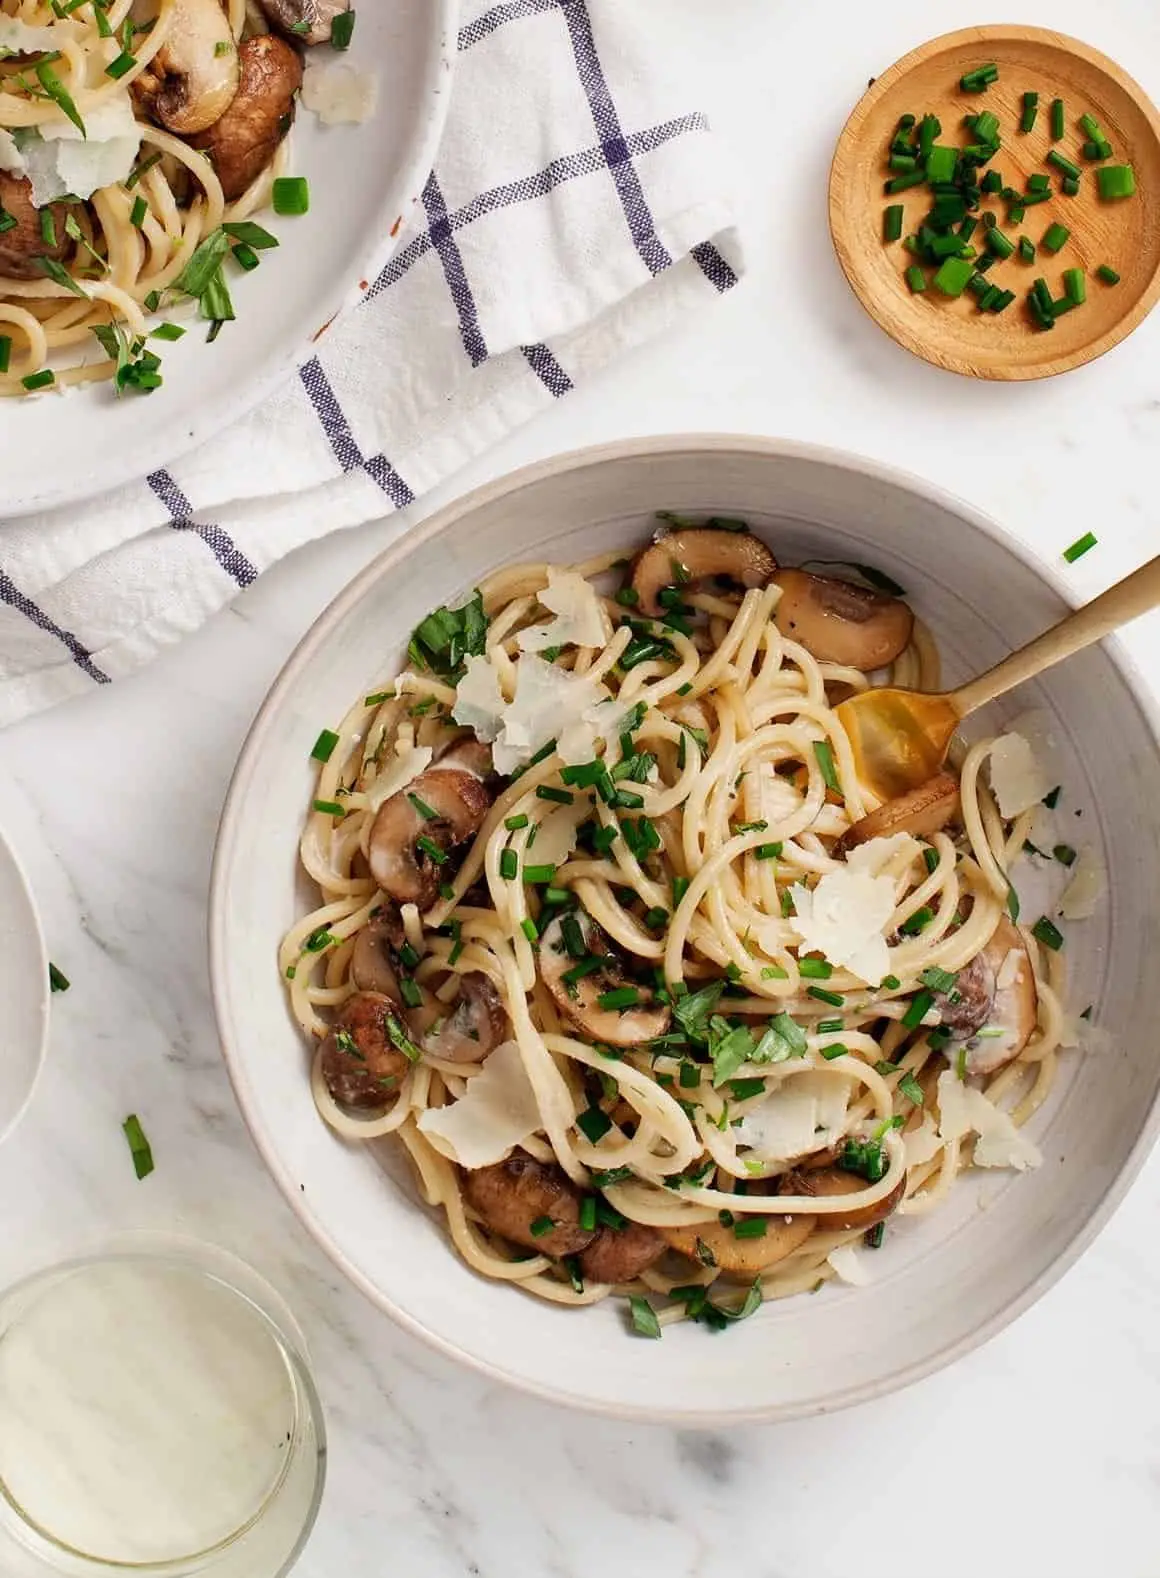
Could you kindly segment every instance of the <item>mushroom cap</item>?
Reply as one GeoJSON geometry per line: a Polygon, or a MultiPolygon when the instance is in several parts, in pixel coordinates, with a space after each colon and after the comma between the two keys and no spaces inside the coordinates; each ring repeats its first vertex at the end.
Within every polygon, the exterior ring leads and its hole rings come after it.
{"type": "Polygon", "coordinates": [[[239,53],[220,0],[175,0],[165,41],[132,86],[133,97],[162,125],[182,138],[205,131],[225,114],[239,89],[240,72],[239,53]]]}
{"type": "MultiPolygon", "coordinates": [[[[749,1281],[785,1258],[800,1246],[813,1230],[817,1218],[802,1215],[790,1217],[779,1213],[766,1216],[766,1233],[760,1237],[739,1239],[732,1229],[717,1221],[661,1229],[662,1235],[670,1247],[700,1265],[715,1265],[726,1280],[749,1281]]],[[[770,1199],[771,1212],[776,1212],[776,1201],[770,1199]]]]}
{"type": "Polygon", "coordinates": [[[579,1255],[581,1272],[587,1281],[617,1285],[631,1282],[658,1259],[668,1247],[662,1234],[654,1227],[629,1220],[626,1226],[619,1230],[602,1226],[593,1242],[579,1255]]]}
{"type": "Polygon", "coordinates": [[[512,1243],[555,1258],[580,1253],[594,1240],[596,1232],[579,1227],[580,1192],[560,1167],[552,1163],[543,1163],[518,1149],[503,1161],[486,1167],[460,1173],[463,1196],[487,1227],[512,1243]],[[549,1217],[554,1228],[537,1236],[530,1231],[533,1223],[549,1217]]]}
{"type": "Polygon", "coordinates": [[[780,1192],[786,1195],[799,1195],[814,1198],[831,1198],[850,1195],[851,1209],[835,1213],[828,1212],[810,1220],[819,1222],[828,1231],[868,1230],[891,1215],[900,1203],[905,1192],[907,1177],[903,1174],[888,1195],[870,1205],[859,1208],[853,1203],[859,1193],[869,1187],[866,1181],[838,1167],[798,1168],[780,1178],[780,1192]]]}
{"type": "Polygon", "coordinates": [[[660,537],[638,555],[633,565],[631,583],[637,594],[640,611],[653,617],[663,612],[657,596],[664,587],[698,581],[710,576],[725,577],[748,588],[766,585],[777,568],[776,558],[765,544],[751,533],[708,528],[689,528],[668,533],[660,537]]]}
{"type": "Polygon", "coordinates": [[[270,24],[295,41],[310,46],[330,41],[334,19],[350,9],[350,0],[259,0],[260,7],[270,24]]]}
{"type": "Polygon", "coordinates": [[[69,211],[69,205],[53,203],[46,206],[52,215],[56,242],[52,247],[46,244],[42,230],[41,210],[34,205],[31,184],[27,178],[0,170],[0,209],[16,221],[15,225],[0,233],[0,276],[22,279],[43,278],[44,271],[36,260],[43,256],[59,262],[66,256],[72,244],[65,232],[64,223],[69,211]]]}
{"type": "Polygon", "coordinates": [[[382,890],[400,904],[410,902],[426,909],[437,897],[445,866],[416,846],[421,836],[446,853],[475,836],[491,803],[491,793],[474,771],[434,765],[380,805],[371,828],[367,853],[372,876],[382,890]],[[417,799],[436,814],[427,818],[415,805],[417,799]]]}
{"type": "Polygon", "coordinates": [[[294,115],[294,97],[302,82],[303,66],[299,52],[272,32],[244,40],[238,51],[239,77],[235,93],[226,107],[192,143],[209,156],[228,202],[237,201],[267,167],[277,147],[289,129],[294,115]]]}
{"type": "Polygon", "coordinates": [[[1030,955],[1016,926],[1002,917],[985,949],[959,973],[954,987],[961,997],[960,1003],[939,1003],[943,1024],[953,1029],[952,1044],[967,1048],[966,1067],[969,1075],[989,1075],[1014,1060],[1025,1047],[1038,1022],[1038,997],[1030,955]],[[981,1036],[980,1032],[1001,1032],[981,1036]]]}
{"type": "Polygon", "coordinates": [[[619,958],[611,951],[604,936],[588,917],[577,911],[576,917],[591,953],[605,956],[608,965],[570,984],[562,978],[576,964],[564,942],[561,917],[554,919],[541,938],[539,961],[540,976],[561,1012],[595,1042],[630,1047],[664,1034],[672,1020],[669,1007],[656,1002],[650,987],[638,986],[639,1002],[624,1010],[598,1007],[601,994],[625,983],[619,958]]]}
{"type": "Polygon", "coordinates": [[[799,643],[819,661],[831,662],[869,672],[892,663],[908,645],[913,628],[913,613],[904,601],[842,579],[819,576],[799,569],[779,569],[774,577],[783,591],[774,612],[774,622],[783,636],[799,643]]]}
{"type": "Polygon", "coordinates": [[[397,951],[405,943],[405,933],[396,905],[388,904],[380,914],[373,917],[356,935],[350,966],[351,979],[358,990],[378,993],[390,997],[397,1002],[401,1001],[396,960],[397,951]]]}
{"type": "MultiPolygon", "coordinates": [[[[482,1061],[508,1037],[509,1019],[500,994],[489,977],[481,971],[470,971],[459,977],[460,994],[450,1011],[439,1002],[436,1017],[417,1036],[424,1052],[447,1061],[470,1063],[482,1061]]],[[[409,1015],[409,1022],[417,1032],[415,1018],[409,1015]]]]}
{"type": "Polygon", "coordinates": [[[399,1004],[387,995],[371,992],[355,992],[342,1006],[322,1047],[321,1071],[330,1094],[341,1105],[355,1108],[380,1107],[390,1098],[411,1066],[408,1057],[395,1046],[388,1029],[388,1020],[400,1014],[399,1004]]]}
{"type": "Polygon", "coordinates": [[[960,789],[958,779],[950,773],[939,773],[923,784],[905,794],[889,800],[851,825],[840,841],[839,848],[845,850],[879,837],[908,833],[918,838],[927,837],[943,829],[958,818],[961,811],[960,789]]]}

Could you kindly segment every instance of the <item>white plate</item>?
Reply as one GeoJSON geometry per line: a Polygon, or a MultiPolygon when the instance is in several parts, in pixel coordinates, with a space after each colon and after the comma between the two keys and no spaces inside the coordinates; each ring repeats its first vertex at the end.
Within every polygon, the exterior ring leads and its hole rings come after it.
{"type": "Polygon", "coordinates": [[[458,0],[374,0],[360,6],[348,62],[378,77],[378,104],[375,116],[360,126],[325,127],[300,106],[292,134],[290,172],[308,177],[311,211],[301,218],[254,217],[276,230],[282,245],[263,254],[261,270],[230,283],[238,316],[211,346],[195,319],[183,340],[164,346],[162,388],[146,398],[115,398],[108,384],[81,387],[66,394],[0,402],[4,457],[4,513],[13,515],[78,501],[167,464],[241,417],[312,351],[313,342],[336,313],[360,299],[360,283],[373,280],[395,248],[434,161],[450,97],[458,0]]]}
{"type": "Polygon", "coordinates": [[[404,666],[404,643],[418,616],[507,562],[542,559],[567,562],[646,539],[656,508],[747,517],[790,564],[813,557],[875,563],[903,584],[920,615],[937,630],[951,682],[980,671],[1064,614],[1064,586],[969,507],[910,477],[837,453],[752,438],[644,440],[549,462],[492,485],[439,514],[368,568],[323,615],[283,671],[247,739],[223,815],[211,893],[211,961],[216,1008],[232,1080],[256,1142],[291,1205],[344,1272],[408,1329],[491,1375],[575,1406],[633,1417],[704,1423],[748,1417],[785,1418],[861,1401],[903,1384],[968,1351],[1031,1303],[1087,1244],[1128,1185],[1157,1129],[1160,1059],[1141,1027],[1159,1018],[1160,816],[1154,791],[1160,772],[1155,711],[1114,641],[1076,658],[988,715],[994,723],[1034,703],[1054,713],[1061,751],[1071,842],[1102,844],[1110,871],[1109,897],[1092,921],[1068,927],[1073,1008],[1092,1002],[1114,1050],[1064,1058],[1057,1087],[1029,1129],[1044,1151],[1043,1166],[1028,1174],[988,1173],[961,1180],[939,1211],[893,1222],[883,1248],[866,1258],[874,1283],[774,1303],[720,1337],[690,1325],[667,1328],[662,1343],[631,1339],[616,1301],[578,1312],[544,1304],[467,1271],[416,1197],[394,1145],[345,1145],[319,1120],[308,1087],[308,1052],[288,1011],[275,960],[280,935],[312,900],[296,879],[296,848],[313,781],[308,755],[321,727],[334,724],[355,698],[404,666]]]}
{"type": "Polygon", "coordinates": [[[0,1021],[0,1142],[10,1134],[29,1104],[45,1056],[47,1036],[49,992],[47,951],[29,886],[14,853],[0,831],[0,1003],[4,1004],[0,1021]]]}

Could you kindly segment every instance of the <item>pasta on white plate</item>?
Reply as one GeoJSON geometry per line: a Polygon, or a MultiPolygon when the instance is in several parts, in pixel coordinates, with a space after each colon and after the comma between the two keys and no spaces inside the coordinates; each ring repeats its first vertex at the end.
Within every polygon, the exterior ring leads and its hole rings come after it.
{"type": "Polygon", "coordinates": [[[891,582],[861,566],[839,576],[783,566],[744,522],[666,518],[658,536],[631,558],[611,553],[572,567],[528,563],[496,572],[459,608],[439,608],[415,629],[406,672],[357,702],[313,747],[319,774],[300,858],[322,901],[286,934],[278,959],[294,1015],[314,1046],[311,1086],[322,1116],[345,1140],[403,1144],[425,1202],[441,1210],[452,1247],[473,1270],[564,1305],[627,1295],[633,1329],[649,1337],[682,1317],[720,1329],[770,1299],[864,1277],[891,1215],[931,1211],[966,1167],[1035,1167],[1040,1154],[1019,1129],[1050,1093],[1064,1030],[1059,930],[1048,917],[1022,927],[1008,874],[1044,792],[1006,771],[1000,807],[988,779],[994,738],[974,745],[919,791],[880,805],[861,788],[835,705],[880,669],[905,686],[938,687],[937,647],[891,582]]]}
{"type": "Polygon", "coordinates": [[[162,382],[158,344],[181,337],[183,326],[154,316],[196,298],[211,339],[234,315],[226,263],[248,272],[278,240],[251,217],[272,203],[277,213],[305,213],[310,201],[305,180],[285,175],[286,143],[303,77],[302,48],[328,42],[341,50],[349,46],[354,19],[348,0],[0,0],[0,395],[15,397],[109,379],[118,393],[154,391],[162,382]]]}

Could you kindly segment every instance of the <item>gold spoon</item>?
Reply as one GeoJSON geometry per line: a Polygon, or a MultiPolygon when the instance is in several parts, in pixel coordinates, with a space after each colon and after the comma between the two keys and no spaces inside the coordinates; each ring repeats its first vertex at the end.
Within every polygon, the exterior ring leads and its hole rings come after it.
{"type": "Polygon", "coordinates": [[[844,700],[835,708],[849,737],[859,778],[864,787],[884,800],[896,798],[926,782],[941,766],[960,721],[985,704],[1052,667],[1160,603],[1160,555],[977,678],[951,692],[933,694],[892,687],[875,687],[844,700]]]}

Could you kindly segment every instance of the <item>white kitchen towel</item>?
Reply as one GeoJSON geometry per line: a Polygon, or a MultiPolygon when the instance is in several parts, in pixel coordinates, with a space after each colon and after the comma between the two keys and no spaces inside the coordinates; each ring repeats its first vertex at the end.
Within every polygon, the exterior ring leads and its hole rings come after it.
{"type": "Polygon", "coordinates": [[[397,512],[598,368],[736,284],[742,268],[723,164],[703,114],[687,99],[689,72],[631,0],[465,0],[447,134],[408,235],[360,305],[332,330],[297,376],[243,422],[189,456],[84,506],[0,523],[0,725],[127,674],[204,621],[286,552],[332,530],[397,512]]]}

